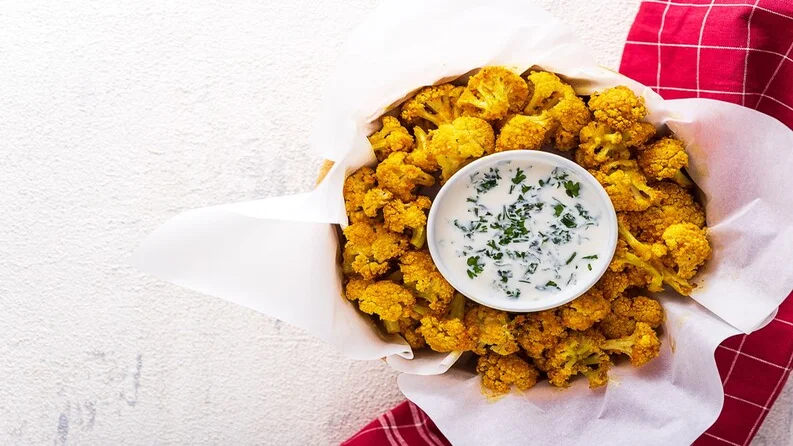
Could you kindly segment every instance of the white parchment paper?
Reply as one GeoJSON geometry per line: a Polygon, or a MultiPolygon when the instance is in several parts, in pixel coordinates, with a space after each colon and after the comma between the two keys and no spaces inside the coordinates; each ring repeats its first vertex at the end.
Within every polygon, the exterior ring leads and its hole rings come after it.
{"type": "Polygon", "coordinates": [[[713,357],[714,348],[729,335],[757,330],[793,288],[793,269],[786,266],[793,248],[793,175],[793,133],[775,119],[735,105],[702,99],[665,101],[643,85],[597,66],[594,60],[558,20],[521,0],[389,1],[379,8],[353,33],[326,88],[326,98],[311,137],[312,147],[335,164],[323,182],[311,193],[198,209],[171,218],[145,240],[132,261],[141,269],[169,281],[243,305],[305,329],[355,359],[385,358],[392,367],[406,373],[398,381],[405,395],[425,410],[454,444],[576,444],[621,444],[641,438],[643,444],[686,444],[702,433],[718,417],[724,393],[713,357]],[[565,392],[541,385],[524,394],[512,394],[492,404],[480,395],[478,377],[451,368],[457,356],[423,351],[415,356],[402,338],[384,335],[342,295],[337,255],[339,248],[334,224],[347,224],[341,191],[346,174],[375,161],[366,138],[380,115],[421,86],[456,77],[484,65],[507,65],[523,71],[535,66],[562,74],[582,94],[617,85],[627,85],[646,98],[651,121],[659,127],[665,124],[686,142],[691,161],[689,172],[704,194],[714,258],[698,277],[699,287],[690,299],[669,295],[662,299],[668,315],[661,357],[642,368],[616,367],[607,388],[592,392],[579,382],[565,392]]]}

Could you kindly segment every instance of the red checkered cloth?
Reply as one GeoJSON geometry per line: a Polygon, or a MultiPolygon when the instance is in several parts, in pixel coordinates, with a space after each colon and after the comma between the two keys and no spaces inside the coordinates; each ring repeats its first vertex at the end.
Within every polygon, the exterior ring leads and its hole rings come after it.
{"type": "MultiPolygon", "coordinates": [[[[628,36],[620,69],[622,73],[652,88],[667,99],[701,97],[736,103],[772,115],[793,129],[793,0],[649,0],[643,2],[628,36]]],[[[715,357],[725,390],[724,406],[719,418],[694,444],[699,446],[714,445],[748,445],[781,391],[793,366],[793,293],[781,306],[777,315],[768,326],[748,336],[742,335],[729,338],[716,349],[715,357]]],[[[449,444],[431,420],[413,403],[406,401],[382,415],[344,443],[349,446],[388,445],[423,445],[440,446],[449,444]]]]}

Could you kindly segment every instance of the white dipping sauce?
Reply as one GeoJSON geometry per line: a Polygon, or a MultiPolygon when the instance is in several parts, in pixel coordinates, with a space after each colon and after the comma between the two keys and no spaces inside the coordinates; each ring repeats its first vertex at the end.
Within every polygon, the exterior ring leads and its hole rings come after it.
{"type": "Polygon", "coordinates": [[[446,272],[455,278],[447,277],[462,293],[478,301],[521,300],[539,301],[561,293],[578,296],[591,286],[605,270],[613,255],[616,228],[612,228],[614,211],[603,200],[604,192],[572,170],[549,162],[518,159],[510,159],[487,164],[477,170],[460,172],[462,176],[448,186],[434,220],[435,247],[446,272]]]}

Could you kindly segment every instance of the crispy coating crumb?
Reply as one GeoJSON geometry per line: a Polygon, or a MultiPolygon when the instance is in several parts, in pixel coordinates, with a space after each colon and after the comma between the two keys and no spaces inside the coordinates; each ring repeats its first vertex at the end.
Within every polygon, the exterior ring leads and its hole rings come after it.
{"type": "Polygon", "coordinates": [[[513,385],[520,390],[527,390],[535,385],[539,376],[538,370],[515,354],[507,355],[500,355],[492,353],[488,353],[478,359],[476,369],[478,373],[482,375],[482,385],[487,389],[499,394],[508,393],[513,385]]]}
{"type": "Polygon", "coordinates": [[[348,300],[358,300],[360,310],[368,314],[375,314],[385,321],[395,321],[408,316],[410,307],[415,304],[415,299],[411,291],[391,281],[374,281],[363,279],[352,279],[346,286],[346,295],[348,300]]]}
{"type": "Polygon", "coordinates": [[[384,116],[381,121],[383,127],[368,138],[378,160],[381,161],[394,152],[406,152],[412,149],[413,143],[413,138],[405,127],[402,126],[398,119],[391,116],[384,116]]]}
{"type": "Polygon", "coordinates": [[[524,107],[528,94],[528,87],[525,81],[517,74],[503,67],[492,66],[484,68],[470,78],[467,86],[456,103],[462,108],[465,115],[480,118],[486,120],[497,120],[503,118],[509,112],[518,112],[524,107]]]}

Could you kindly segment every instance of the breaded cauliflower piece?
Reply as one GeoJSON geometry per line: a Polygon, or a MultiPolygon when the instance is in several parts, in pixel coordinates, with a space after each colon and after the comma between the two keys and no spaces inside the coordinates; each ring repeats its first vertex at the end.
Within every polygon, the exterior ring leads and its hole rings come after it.
{"type": "Polygon", "coordinates": [[[670,179],[674,181],[679,185],[683,187],[692,187],[693,183],[686,176],[681,169],[688,166],[689,159],[684,146],[683,142],[675,138],[665,137],[647,146],[642,150],[639,151],[637,160],[639,165],[648,177],[660,181],[666,179],[670,179]]]}
{"type": "Polygon", "coordinates": [[[528,115],[536,115],[547,112],[548,117],[554,120],[552,130],[548,136],[552,141],[555,148],[563,151],[570,150],[578,145],[579,133],[591,120],[591,116],[584,101],[576,95],[574,89],[553,73],[541,71],[533,71],[527,77],[529,88],[529,100],[523,112],[528,115]]]}
{"type": "Polygon", "coordinates": [[[553,309],[539,312],[523,314],[515,317],[513,321],[513,332],[518,343],[524,350],[529,357],[537,359],[541,358],[544,353],[555,345],[561,339],[567,336],[567,329],[563,324],[562,320],[553,309]]]}
{"type": "Polygon", "coordinates": [[[659,194],[646,183],[646,179],[639,169],[635,161],[631,160],[609,162],[597,170],[590,170],[593,176],[601,183],[611,199],[616,211],[644,211],[659,200],[659,194]]]}
{"type": "Polygon", "coordinates": [[[496,393],[501,394],[508,393],[513,385],[520,390],[527,390],[535,385],[539,376],[537,369],[522,359],[518,356],[514,354],[504,356],[492,353],[489,353],[478,358],[476,369],[477,372],[482,375],[482,386],[487,389],[496,393]]]}
{"type": "Polygon", "coordinates": [[[576,299],[560,308],[559,312],[564,325],[569,328],[576,330],[583,331],[588,329],[596,323],[604,318],[611,310],[608,300],[603,297],[603,293],[596,287],[594,287],[576,299]]]}
{"type": "Polygon", "coordinates": [[[390,155],[383,161],[378,164],[375,174],[379,185],[383,188],[391,192],[396,197],[403,201],[413,201],[416,197],[414,192],[418,186],[432,186],[435,182],[434,177],[417,167],[405,162],[407,154],[403,152],[395,152],[390,155]]]}
{"type": "Polygon", "coordinates": [[[410,240],[410,244],[417,248],[422,248],[426,240],[426,230],[427,216],[425,212],[430,208],[431,202],[429,198],[425,196],[418,196],[415,201],[406,203],[398,199],[390,201],[384,205],[383,209],[384,225],[388,230],[399,233],[403,233],[405,229],[409,229],[412,235],[410,240]]]}
{"type": "Polygon", "coordinates": [[[421,127],[415,126],[413,130],[415,137],[415,147],[408,155],[405,162],[416,166],[427,172],[435,172],[441,169],[429,147],[427,134],[421,127]]]}
{"type": "Polygon", "coordinates": [[[609,352],[625,354],[629,356],[633,365],[638,367],[642,366],[659,355],[660,351],[661,343],[656,333],[650,325],[642,322],[637,322],[634,332],[629,336],[617,339],[604,340],[601,344],[601,348],[609,352]]]}
{"type": "Polygon", "coordinates": [[[495,136],[491,125],[482,119],[471,117],[461,117],[456,119],[450,124],[443,124],[437,129],[430,132],[429,147],[442,171],[442,182],[446,181],[458,170],[472,160],[494,152],[495,136]]]}
{"type": "Polygon", "coordinates": [[[427,301],[431,310],[440,313],[444,313],[455,295],[455,290],[440,273],[434,263],[428,251],[409,251],[400,257],[400,268],[405,286],[414,290],[417,296],[427,301]]]}
{"type": "Polygon", "coordinates": [[[345,201],[345,208],[352,223],[366,219],[363,209],[365,196],[368,191],[376,186],[375,171],[368,167],[362,167],[346,178],[343,188],[343,194],[345,201]]]}
{"type": "Polygon", "coordinates": [[[516,115],[512,116],[503,126],[496,140],[495,147],[495,151],[500,152],[510,150],[533,150],[540,149],[549,139],[550,132],[555,128],[556,124],[547,114],[544,113],[536,116],[516,115]]]}
{"type": "Polygon", "coordinates": [[[584,332],[573,331],[546,353],[546,361],[547,373],[550,384],[560,387],[567,387],[571,378],[579,374],[585,375],[588,379],[590,388],[598,387],[606,384],[608,380],[608,371],[611,365],[610,357],[598,346],[603,342],[603,336],[592,329],[584,332]]]}
{"type": "Polygon", "coordinates": [[[509,112],[516,113],[522,109],[528,96],[528,87],[526,83],[517,73],[500,66],[492,66],[484,68],[470,78],[467,86],[458,99],[457,103],[463,110],[464,115],[489,120],[497,120],[503,118],[509,112]]]}
{"type": "Polygon", "coordinates": [[[653,188],[658,192],[659,198],[658,203],[639,213],[631,213],[627,216],[638,236],[644,242],[662,242],[662,235],[666,228],[677,223],[691,223],[701,228],[705,225],[705,216],[701,205],[695,201],[693,195],[686,190],[675,184],[666,182],[655,183],[653,188]]]}
{"type": "Polygon", "coordinates": [[[389,268],[389,261],[398,257],[406,251],[408,242],[405,236],[388,231],[382,224],[363,221],[352,224],[343,230],[344,235],[347,240],[344,247],[343,258],[343,269],[345,274],[357,273],[366,279],[372,279],[385,273],[389,268]]]}
{"type": "Polygon", "coordinates": [[[368,138],[374,152],[379,162],[382,161],[389,155],[394,152],[405,152],[410,151],[413,146],[413,138],[405,127],[402,126],[398,119],[391,116],[384,116],[382,119],[382,128],[373,134],[368,138]]]}
{"type": "Polygon", "coordinates": [[[633,298],[625,296],[620,296],[611,303],[612,307],[612,312],[598,324],[598,329],[609,339],[615,339],[631,335],[634,331],[636,322],[641,322],[646,323],[654,328],[660,326],[664,320],[664,314],[663,309],[658,301],[644,296],[638,296],[633,298]]]}
{"type": "Polygon", "coordinates": [[[376,187],[367,191],[364,196],[363,205],[363,211],[366,216],[372,218],[377,217],[379,211],[388,203],[393,199],[393,194],[388,190],[376,187]]]}
{"type": "Polygon", "coordinates": [[[465,316],[465,325],[470,328],[478,344],[474,350],[474,352],[481,355],[485,353],[488,348],[492,351],[501,355],[507,355],[517,352],[519,349],[511,329],[511,322],[506,312],[482,306],[476,306],[469,310],[465,316]]]}
{"type": "Polygon", "coordinates": [[[346,297],[350,300],[357,300],[359,304],[359,309],[367,314],[378,315],[383,321],[397,321],[402,318],[408,317],[410,308],[415,304],[415,299],[411,291],[393,282],[387,280],[379,281],[374,281],[363,279],[351,279],[346,286],[346,297]]]}
{"type": "Polygon", "coordinates": [[[637,122],[643,120],[647,114],[647,110],[645,106],[644,99],[635,95],[628,87],[622,86],[617,86],[598,93],[594,93],[590,98],[588,105],[594,116],[595,120],[607,125],[613,129],[619,131],[627,130],[637,122]]]}
{"type": "Polygon", "coordinates": [[[685,279],[690,279],[695,275],[698,269],[705,261],[711,257],[712,252],[711,247],[707,239],[707,231],[691,223],[681,223],[668,226],[662,236],[665,244],[669,251],[669,255],[677,268],[677,272],[679,276],[685,279]]]}
{"type": "Polygon", "coordinates": [[[401,114],[402,119],[407,123],[413,125],[421,124],[421,120],[426,120],[438,127],[444,124],[450,123],[462,114],[457,102],[465,87],[458,87],[448,83],[446,84],[426,87],[422,89],[412,98],[407,101],[402,105],[401,114]]]}

